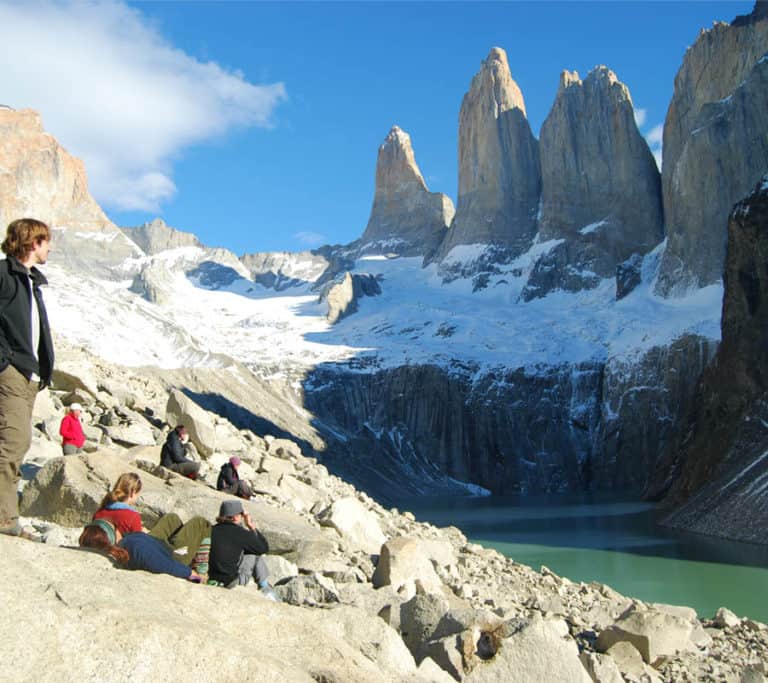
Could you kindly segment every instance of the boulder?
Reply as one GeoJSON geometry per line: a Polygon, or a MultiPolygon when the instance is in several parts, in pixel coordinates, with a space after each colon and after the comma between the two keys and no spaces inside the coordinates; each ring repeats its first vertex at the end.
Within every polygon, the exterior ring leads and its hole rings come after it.
{"type": "Polygon", "coordinates": [[[20,681],[43,680],[93,680],[96,671],[108,671],[107,678],[143,683],[178,679],[279,681],[289,683],[310,683],[318,681],[354,681],[358,683],[378,683],[383,680],[403,683],[424,680],[398,636],[382,622],[363,623],[363,616],[350,607],[340,611],[298,609],[262,599],[256,587],[229,590],[197,585],[165,575],[119,570],[99,554],[34,544],[3,536],[0,540],[0,554],[14,569],[14,581],[0,584],[0,601],[15,618],[0,623],[0,637],[10,652],[24,652],[32,632],[37,644],[35,657],[4,658],[0,666],[0,678],[20,681]],[[132,607],[132,619],[125,619],[126,596],[142,596],[132,607]],[[245,643],[243,647],[222,650],[222,642],[245,643]]]}
{"type": "Polygon", "coordinates": [[[155,438],[151,427],[145,423],[134,422],[134,423],[115,425],[106,428],[106,433],[112,440],[120,445],[127,447],[140,446],[155,446],[155,438]]]}
{"type": "Polygon", "coordinates": [[[512,636],[502,639],[496,645],[496,654],[485,659],[477,658],[476,665],[464,680],[473,683],[477,681],[506,683],[513,680],[517,683],[539,683],[543,681],[550,683],[589,683],[593,681],[580,661],[577,644],[568,634],[568,626],[564,621],[555,619],[545,619],[536,614],[531,620],[512,636]]]}
{"type": "Polygon", "coordinates": [[[309,606],[315,606],[326,605],[341,602],[334,581],[316,573],[308,575],[302,575],[293,577],[279,585],[275,586],[275,590],[284,602],[298,606],[304,605],[309,606]]]}
{"type": "Polygon", "coordinates": [[[424,255],[432,253],[443,238],[454,214],[453,202],[446,195],[429,191],[416,162],[409,134],[395,125],[379,148],[376,170],[374,200],[367,226],[360,240],[364,251],[376,250],[396,253],[400,255],[424,255]]]}
{"type": "Polygon", "coordinates": [[[606,654],[611,659],[622,674],[629,680],[646,681],[649,683],[661,683],[663,679],[659,675],[652,667],[645,663],[639,651],[628,641],[618,642],[609,648],[606,654]]]}
{"type": "Polygon", "coordinates": [[[266,565],[268,572],[268,579],[273,585],[290,578],[298,576],[298,567],[293,563],[280,556],[270,554],[261,556],[266,565]]]}
{"type": "Polygon", "coordinates": [[[283,499],[296,511],[303,511],[311,509],[315,503],[319,500],[319,495],[317,491],[293,476],[287,475],[283,475],[280,479],[278,489],[283,499]]]}
{"type": "Polygon", "coordinates": [[[60,421],[63,416],[62,411],[57,408],[50,391],[47,387],[38,393],[35,402],[32,415],[32,423],[37,424],[46,420],[57,419],[60,421]]]}
{"type": "Polygon", "coordinates": [[[618,666],[610,656],[593,652],[583,651],[580,655],[580,659],[585,669],[594,683],[625,683],[618,666]]]}
{"type": "Polygon", "coordinates": [[[295,474],[295,468],[291,461],[280,458],[267,455],[264,455],[261,459],[258,468],[258,472],[273,473],[277,475],[291,474],[295,474]]]}
{"type": "Polygon", "coordinates": [[[215,426],[211,415],[180,391],[175,389],[170,392],[166,410],[166,420],[172,428],[178,425],[182,424],[187,428],[191,441],[205,458],[213,453],[217,446],[215,426]]]}
{"type": "Polygon", "coordinates": [[[271,437],[266,440],[268,453],[282,459],[297,459],[302,457],[301,448],[294,442],[288,439],[276,438],[271,437]]]}
{"type": "Polygon", "coordinates": [[[629,642],[639,651],[644,661],[652,665],[662,656],[672,656],[679,652],[696,652],[698,648],[709,643],[712,639],[703,629],[697,620],[656,609],[641,610],[637,609],[628,612],[610,627],[600,633],[596,646],[599,651],[605,652],[617,642],[629,642]]]}
{"type": "Polygon", "coordinates": [[[731,611],[724,607],[720,607],[717,611],[714,618],[715,625],[720,628],[735,628],[741,623],[741,619],[731,611]]]}
{"type": "Polygon", "coordinates": [[[616,300],[621,300],[631,293],[641,282],[642,276],[642,255],[635,253],[626,260],[616,266],[616,300]]]}
{"type": "Polygon", "coordinates": [[[382,546],[387,540],[381,529],[376,515],[363,506],[356,498],[346,497],[337,500],[317,517],[321,524],[335,528],[342,538],[355,548],[359,548],[370,554],[378,554],[382,546]]]}
{"type": "Polygon", "coordinates": [[[398,537],[389,540],[381,546],[379,561],[373,577],[373,584],[376,588],[386,585],[391,585],[398,591],[405,587],[409,593],[414,594],[416,581],[420,583],[425,592],[442,593],[443,585],[421,543],[418,539],[406,537],[398,537]]]}
{"type": "MultiPolygon", "coordinates": [[[[446,597],[440,595],[427,593],[419,593],[400,605],[399,614],[399,624],[402,637],[406,645],[418,663],[428,654],[425,649],[433,637],[435,630],[445,614],[449,611],[450,605],[446,597]]],[[[430,654],[437,662],[442,667],[441,661],[432,654],[430,654]]]]}

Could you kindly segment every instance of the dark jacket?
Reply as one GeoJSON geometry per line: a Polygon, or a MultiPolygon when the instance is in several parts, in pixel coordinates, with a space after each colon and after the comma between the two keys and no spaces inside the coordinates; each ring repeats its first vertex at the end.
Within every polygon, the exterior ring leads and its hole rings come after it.
{"type": "Polygon", "coordinates": [[[178,464],[192,461],[186,457],[186,446],[182,441],[177,431],[174,428],[168,435],[166,441],[161,450],[161,465],[165,467],[169,468],[174,464],[178,464]]]}
{"type": "Polygon", "coordinates": [[[224,490],[229,490],[239,482],[240,478],[236,468],[231,463],[227,462],[221,468],[217,481],[217,490],[221,491],[224,490]]]}
{"type": "Polygon", "coordinates": [[[37,268],[33,267],[28,271],[16,258],[9,256],[0,262],[0,370],[4,369],[10,364],[28,379],[35,373],[40,377],[42,386],[50,385],[54,361],[54,352],[47,315],[40,287],[47,284],[47,280],[37,268]],[[36,300],[40,319],[40,339],[36,358],[32,348],[31,329],[31,298],[33,294],[36,300]],[[30,294],[30,277],[33,284],[30,294]]]}
{"type": "Polygon", "coordinates": [[[186,579],[191,575],[191,568],[174,559],[172,549],[161,541],[145,533],[138,532],[125,535],[117,545],[128,551],[130,558],[126,568],[137,570],[143,570],[158,574],[162,573],[186,579]]]}
{"type": "Polygon", "coordinates": [[[262,534],[257,531],[252,531],[231,522],[221,522],[213,526],[211,533],[211,543],[209,561],[209,578],[227,585],[236,579],[238,575],[238,565],[242,554],[262,555],[268,552],[268,543],[262,534]]]}

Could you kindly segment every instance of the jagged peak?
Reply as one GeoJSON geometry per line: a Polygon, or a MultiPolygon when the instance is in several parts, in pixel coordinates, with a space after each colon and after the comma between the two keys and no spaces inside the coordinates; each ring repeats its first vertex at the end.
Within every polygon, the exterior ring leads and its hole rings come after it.
{"type": "Polygon", "coordinates": [[[631,102],[631,97],[627,86],[621,82],[615,72],[605,65],[597,65],[591,70],[583,80],[581,80],[577,71],[562,70],[560,77],[560,83],[558,92],[558,96],[569,89],[590,88],[607,91],[617,88],[620,90],[620,99],[625,99],[631,102]]]}
{"type": "Polygon", "coordinates": [[[480,70],[473,79],[470,90],[475,91],[487,90],[491,93],[497,108],[497,116],[506,110],[517,109],[527,116],[523,95],[519,87],[512,77],[506,52],[501,47],[492,47],[486,59],[482,61],[480,70]]]}
{"type": "Polygon", "coordinates": [[[579,85],[583,82],[580,79],[579,73],[576,70],[570,71],[566,69],[561,72],[560,78],[559,91],[561,91],[573,85],[579,85]]]}
{"type": "Polygon", "coordinates": [[[377,192],[385,190],[389,191],[403,183],[414,183],[422,189],[427,190],[426,184],[416,161],[409,134],[395,124],[390,130],[379,150],[377,165],[376,184],[377,192]]]}
{"type": "Polygon", "coordinates": [[[410,135],[397,125],[393,125],[386,137],[382,146],[391,145],[395,145],[403,149],[412,149],[410,135]]]}

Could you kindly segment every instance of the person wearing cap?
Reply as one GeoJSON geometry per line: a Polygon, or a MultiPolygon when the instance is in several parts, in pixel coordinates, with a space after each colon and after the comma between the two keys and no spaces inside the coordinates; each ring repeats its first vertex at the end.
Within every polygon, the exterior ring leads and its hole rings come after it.
{"type": "Polygon", "coordinates": [[[110,521],[103,518],[95,519],[85,527],[79,539],[79,546],[97,550],[109,556],[120,565],[132,570],[142,570],[160,574],[166,574],[200,583],[203,577],[194,569],[200,546],[210,533],[210,523],[201,517],[194,517],[184,525],[176,514],[170,513],[163,516],[149,534],[140,532],[124,534],[110,521]]]}
{"type": "Polygon", "coordinates": [[[19,523],[17,486],[20,479],[20,466],[31,443],[32,435],[31,423],[34,405],[38,392],[51,383],[54,360],[54,350],[41,288],[48,282],[37,266],[47,263],[52,231],[44,222],[30,218],[22,218],[11,222],[7,227],[6,236],[0,247],[7,257],[0,261],[0,417],[0,529],[0,533],[39,541],[19,523]]]}
{"type": "Polygon", "coordinates": [[[251,498],[252,491],[248,483],[240,479],[237,467],[242,463],[238,456],[232,456],[226,464],[222,465],[217,481],[217,490],[231,494],[247,500],[251,498]]]}
{"type": "Polygon", "coordinates": [[[81,422],[82,406],[78,403],[72,403],[69,407],[67,414],[63,417],[60,426],[60,434],[62,438],[62,449],[64,455],[70,455],[80,453],[85,442],[85,436],[83,431],[81,422]]]}
{"type": "Polygon", "coordinates": [[[211,543],[209,563],[209,580],[229,588],[241,585],[247,585],[252,577],[266,596],[272,600],[279,601],[268,581],[268,569],[261,556],[269,551],[267,541],[254,525],[249,514],[244,509],[241,500],[227,500],[221,503],[217,524],[211,529],[211,543]]]}

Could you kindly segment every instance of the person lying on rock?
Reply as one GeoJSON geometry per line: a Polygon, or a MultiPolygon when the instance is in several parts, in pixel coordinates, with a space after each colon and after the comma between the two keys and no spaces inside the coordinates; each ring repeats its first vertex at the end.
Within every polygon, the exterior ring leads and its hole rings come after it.
{"type": "Polygon", "coordinates": [[[248,483],[240,479],[237,467],[242,463],[238,456],[232,456],[226,464],[222,465],[217,481],[217,490],[231,494],[247,500],[252,497],[252,491],[248,483]]]}
{"type": "Polygon", "coordinates": [[[240,585],[247,585],[252,576],[266,597],[275,601],[281,601],[268,582],[268,569],[262,557],[269,550],[267,540],[255,527],[248,512],[245,511],[240,500],[229,500],[222,502],[216,524],[211,531],[211,540],[209,574],[209,581],[230,588],[240,585]]]}
{"type": "Polygon", "coordinates": [[[138,474],[132,473],[125,473],[120,475],[112,490],[105,496],[92,519],[105,519],[113,524],[123,536],[132,533],[148,531],[143,525],[140,514],[134,507],[137,501],[142,488],[142,483],[138,474]]]}
{"type": "Polygon", "coordinates": [[[62,438],[62,447],[63,455],[69,455],[81,453],[86,439],[83,430],[81,422],[82,406],[78,403],[72,403],[69,407],[67,414],[62,419],[60,425],[60,434],[62,438]]]}
{"type": "Polygon", "coordinates": [[[187,457],[187,445],[189,442],[189,435],[185,425],[177,425],[168,435],[166,441],[161,450],[161,465],[168,469],[193,479],[197,479],[201,463],[195,462],[187,457]]]}
{"type": "Polygon", "coordinates": [[[184,525],[176,513],[168,513],[161,518],[150,533],[135,532],[124,535],[107,519],[96,519],[85,527],[79,539],[79,546],[98,550],[112,558],[119,564],[129,569],[167,574],[199,583],[203,580],[201,562],[203,554],[207,556],[206,542],[210,535],[210,523],[201,517],[194,517],[184,525]]]}

